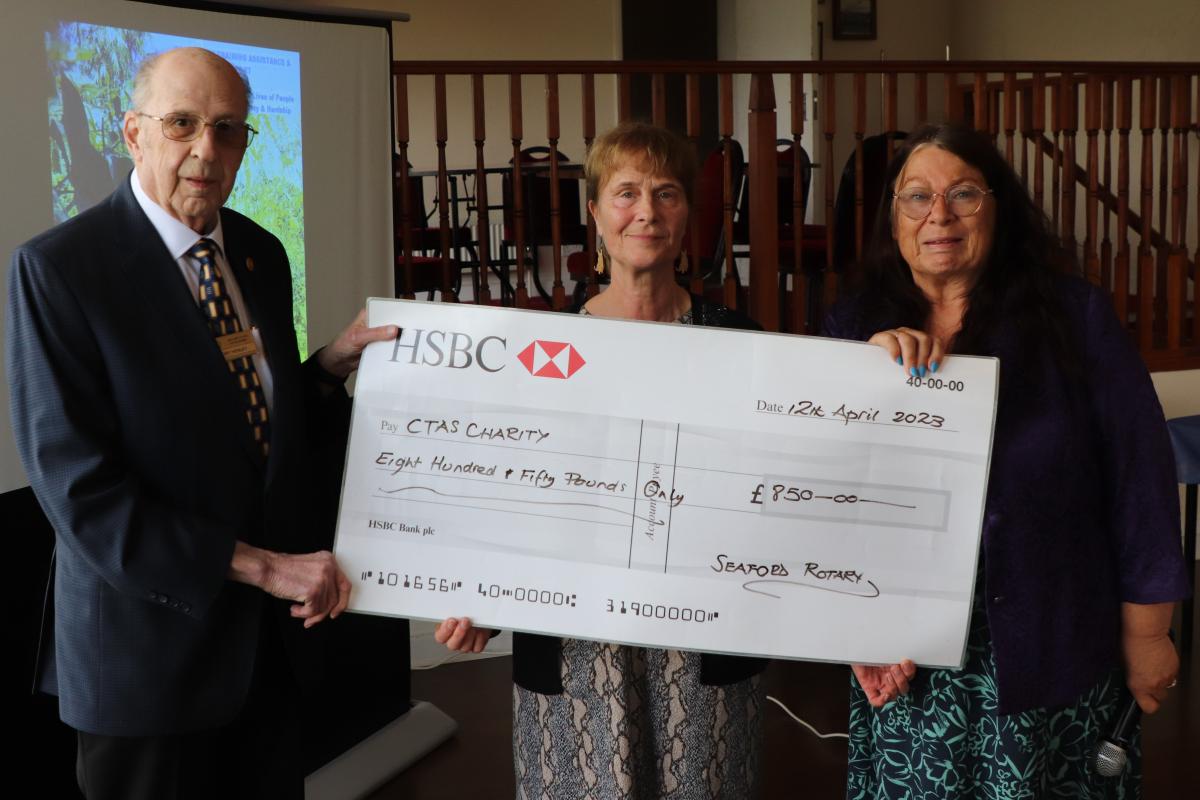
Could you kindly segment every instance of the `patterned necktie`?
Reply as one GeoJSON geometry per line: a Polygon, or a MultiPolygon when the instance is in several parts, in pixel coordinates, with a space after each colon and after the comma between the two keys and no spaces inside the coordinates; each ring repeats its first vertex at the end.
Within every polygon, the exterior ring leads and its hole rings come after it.
{"type": "Polygon", "coordinates": [[[259,377],[255,368],[251,355],[234,355],[237,350],[231,350],[235,342],[248,336],[234,337],[242,332],[242,327],[226,290],[220,269],[215,262],[216,244],[208,238],[201,238],[187,253],[200,263],[198,295],[201,309],[208,321],[211,333],[217,339],[230,371],[241,389],[245,399],[246,418],[265,458],[269,451],[270,428],[267,408],[259,377]]]}

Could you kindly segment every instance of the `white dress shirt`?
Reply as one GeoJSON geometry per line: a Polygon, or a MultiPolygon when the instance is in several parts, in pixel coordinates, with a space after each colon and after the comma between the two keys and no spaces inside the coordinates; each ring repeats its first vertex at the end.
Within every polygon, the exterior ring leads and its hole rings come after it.
{"type": "Polygon", "coordinates": [[[259,377],[268,411],[273,411],[273,381],[259,331],[250,318],[234,273],[229,267],[225,254],[222,226],[219,215],[215,228],[203,237],[170,215],[146,194],[141,186],[135,169],[131,176],[132,188],[135,197],[177,264],[194,300],[199,304],[199,261],[187,253],[201,238],[208,238],[217,244],[215,259],[242,329],[251,331],[257,351],[252,358],[259,377]]]}

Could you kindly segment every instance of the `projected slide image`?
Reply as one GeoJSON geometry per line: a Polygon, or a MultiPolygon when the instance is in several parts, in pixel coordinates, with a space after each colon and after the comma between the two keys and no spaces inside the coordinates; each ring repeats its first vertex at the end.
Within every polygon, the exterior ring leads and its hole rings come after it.
{"type": "Polygon", "coordinates": [[[62,23],[46,34],[46,49],[52,83],[49,89],[48,116],[51,159],[51,193],[55,222],[61,222],[105,198],[134,167],[121,137],[122,114],[131,106],[133,75],[143,58],[178,46],[200,46],[218,53],[246,75],[254,93],[248,121],[259,132],[246,153],[228,206],[251,218],[281,239],[292,266],[293,314],[301,356],[307,355],[307,338],[301,110],[300,57],[294,52],[81,23],[62,23]]]}

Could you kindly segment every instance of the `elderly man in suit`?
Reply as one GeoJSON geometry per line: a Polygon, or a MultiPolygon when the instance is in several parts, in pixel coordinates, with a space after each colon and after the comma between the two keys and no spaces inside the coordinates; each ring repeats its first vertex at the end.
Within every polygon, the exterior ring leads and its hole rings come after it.
{"type": "Polygon", "coordinates": [[[305,460],[326,421],[343,417],[347,398],[342,387],[366,343],[395,336],[395,328],[365,328],[362,315],[331,343],[301,365],[292,324],[290,271],[280,241],[245,217],[224,208],[253,131],[246,123],[250,89],[232,66],[209,51],[187,47],[153,57],[140,69],[122,132],[136,167],[129,180],[100,204],[19,247],[11,262],[7,346],[14,430],[30,482],[57,535],[52,624],[44,632],[38,685],[58,695],[61,719],[78,731],[77,777],[87,797],[299,796],[297,680],[304,675],[303,630],[345,609],[351,586],[328,551],[314,552],[305,502],[313,487],[305,460]]]}

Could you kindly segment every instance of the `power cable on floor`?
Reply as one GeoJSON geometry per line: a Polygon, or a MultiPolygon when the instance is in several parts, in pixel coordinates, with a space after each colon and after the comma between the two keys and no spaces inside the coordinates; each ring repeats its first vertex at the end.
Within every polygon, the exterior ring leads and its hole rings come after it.
{"type": "MultiPolygon", "coordinates": [[[[792,719],[820,739],[848,739],[848,734],[839,732],[823,733],[818,730],[812,725],[792,712],[783,702],[771,695],[767,695],[766,699],[774,703],[780,708],[792,719]]],[[[446,664],[467,660],[465,657],[474,654],[454,652],[450,652],[447,656],[438,661],[426,664],[412,665],[411,669],[415,671],[433,669],[446,664]]],[[[489,651],[487,656],[500,656],[511,655],[511,651],[502,651],[493,652],[489,651]]]]}
{"type": "Polygon", "coordinates": [[[774,703],[778,706],[790,717],[795,721],[807,729],[818,738],[823,739],[830,739],[839,738],[848,740],[848,734],[839,732],[827,733],[822,733],[809,723],[795,714],[782,702],[773,696],[767,695],[766,699],[774,703]]]}
{"type": "Polygon", "coordinates": [[[481,654],[450,651],[447,656],[435,662],[424,664],[413,664],[410,669],[416,671],[433,669],[446,664],[469,660],[480,660],[475,658],[468,658],[468,656],[481,656],[485,658],[512,655],[512,651],[496,651],[488,650],[481,654]]]}

